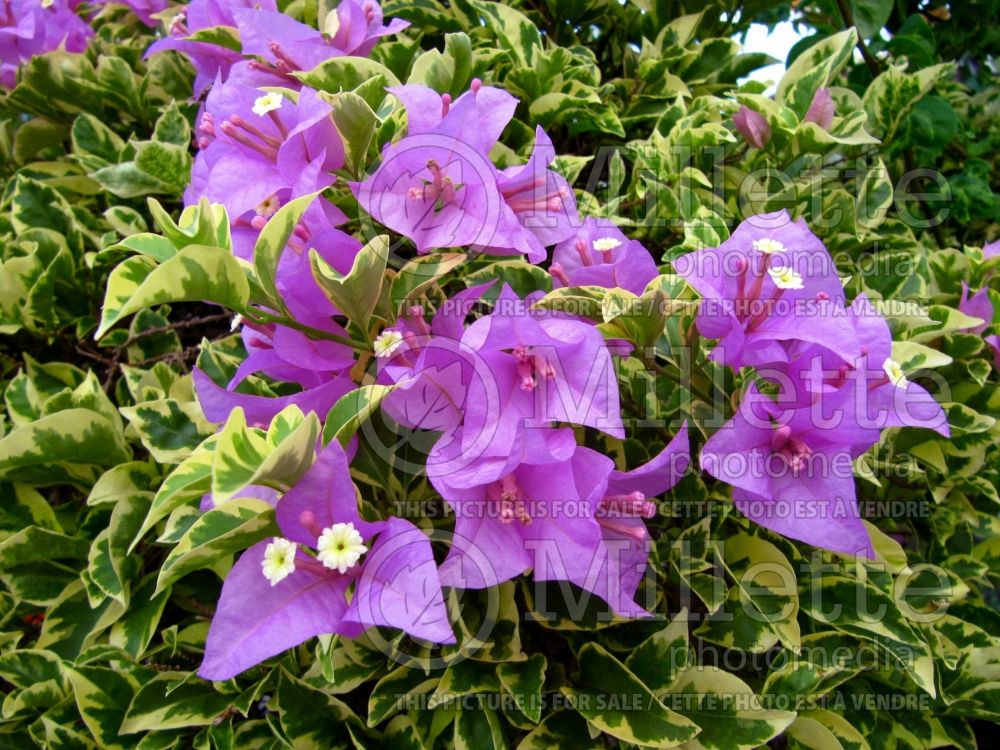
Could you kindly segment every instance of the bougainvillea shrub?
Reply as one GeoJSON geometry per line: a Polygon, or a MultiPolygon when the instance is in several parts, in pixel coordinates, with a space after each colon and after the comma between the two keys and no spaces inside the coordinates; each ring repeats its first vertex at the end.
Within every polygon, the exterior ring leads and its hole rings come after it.
{"type": "Polygon", "coordinates": [[[7,0],[0,5],[0,239],[0,665],[2,745],[17,748],[645,748],[987,748],[1000,716],[999,598],[1000,222],[996,154],[999,143],[996,2],[887,3],[880,0],[728,5],[706,2],[407,0],[225,0],[97,2],[7,0]],[[798,40],[784,61],[745,48],[748,31],[794,27],[798,40]],[[773,82],[760,69],[783,62],[773,82]]]}

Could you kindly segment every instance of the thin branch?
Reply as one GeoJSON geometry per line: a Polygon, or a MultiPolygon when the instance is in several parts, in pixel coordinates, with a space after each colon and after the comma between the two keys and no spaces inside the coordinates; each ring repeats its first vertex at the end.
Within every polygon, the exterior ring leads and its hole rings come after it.
{"type": "Polygon", "coordinates": [[[140,339],[145,337],[200,325],[225,319],[231,319],[232,313],[220,313],[217,314],[188,319],[165,325],[142,330],[132,336],[119,346],[122,348],[126,348],[137,342],[140,339]]]}
{"type": "Polygon", "coordinates": [[[881,72],[881,66],[877,59],[873,56],[866,44],[862,34],[855,21],[848,0],[837,0],[837,4],[844,23],[848,28],[854,27],[857,33],[858,41],[857,47],[861,53],[864,60],[872,76],[877,77],[881,72]]]}

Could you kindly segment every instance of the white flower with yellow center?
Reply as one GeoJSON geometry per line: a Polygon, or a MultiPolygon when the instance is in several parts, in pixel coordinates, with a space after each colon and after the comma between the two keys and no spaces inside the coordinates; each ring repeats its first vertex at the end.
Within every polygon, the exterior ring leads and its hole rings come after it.
{"type": "Polygon", "coordinates": [[[263,574],[269,581],[272,587],[276,585],[295,570],[295,557],[297,548],[295,543],[285,538],[275,537],[266,547],[261,565],[263,574]]]}
{"type": "Polygon", "coordinates": [[[373,347],[376,357],[381,358],[391,357],[403,342],[403,337],[400,331],[393,329],[389,329],[382,332],[373,342],[373,347]]]}
{"type": "Polygon", "coordinates": [[[270,92],[261,96],[256,99],[252,108],[253,113],[262,117],[272,111],[280,109],[283,103],[283,99],[282,95],[276,92],[270,92]]]}
{"type": "Polygon", "coordinates": [[[277,195],[271,195],[255,207],[255,214],[264,218],[269,218],[273,216],[281,206],[281,202],[277,195]]]}
{"type": "Polygon", "coordinates": [[[768,273],[776,286],[780,289],[803,289],[803,284],[802,276],[791,268],[768,268],[768,273]]]}
{"type": "Polygon", "coordinates": [[[355,565],[361,557],[368,549],[363,543],[363,539],[352,523],[338,523],[323,530],[317,542],[317,558],[326,568],[335,569],[342,574],[355,565]]]}
{"type": "Polygon", "coordinates": [[[753,249],[766,254],[783,253],[786,249],[784,245],[779,241],[768,238],[762,238],[753,242],[753,249]]]}
{"type": "Polygon", "coordinates": [[[885,360],[882,366],[884,371],[891,382],[898,387],[905,388],[909,383],[900,364],[890,358],[885,360]]]}
{"type": "Polygon", "coordinates": [[[603,237],[605,238],[600,238],[593,241],[593,246],[595,250],[602,252],[610,251],[618,247],[622,244],[620,240],[612,237],[603,237]]]}

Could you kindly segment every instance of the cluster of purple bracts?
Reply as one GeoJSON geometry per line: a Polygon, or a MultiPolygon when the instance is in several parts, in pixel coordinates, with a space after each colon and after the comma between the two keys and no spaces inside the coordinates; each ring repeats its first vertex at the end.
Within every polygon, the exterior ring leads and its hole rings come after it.
{"type": "Polygon", "coordinates": [[[868,535],[857,511],[852,461],[877,442],[881,429],[893,426],[928,427],[948,436],[949,430],[943,410],[925,389],[909,380],[893,359],[891,333],[885,319],[863,293],[848,305],[831,255],[801,220],[793,222],[785,212],[757,215],[744,221],[720,247],[693,252],[675,262],[676,271],[702,295],[696,326],[703,336],[719,340],[709,357],[736,370],[753,366],[762,382],[749,385],[737,414],[708,440],[699,458],[704,471],[732,485],[735,504],[748,518],[779,533],[823,548],[868,557],[873,555],[868,535]]]}
{"type": "MultiPolygon", "coordinates": [[[[11,89],[16,85],[18,68],[32,58],[59,49],[75,53],[84,52],[94,34],[92,27],[78,12],[84,0],[0,0],[0,87],[11,89]]],[[[152,27],[158,25],[157,15],[166,9],[169,0],[92,0],[90,7],[114,4],[127,6],[145,25],[152,27]]]]}
{"type": "Polygon", "coordinates": [[[340,56],[367,56],[381,37],[397,33],[410,24],[398,19],[384,25],[380,5],[372,0],[344,0],[322,20],[322,31],[304,24],[278,11],[275,0],[194,0],[172,19],[168,37],[153,44],[146,55],[169,50],[181,51],[191,60],[196,72],[194,94],[199,96],[218,79],[227,80],[231,77],[256,85],[299,87],[299,81],[291,74],[297,71],[308,71],[328,59],[340,56]],[[228,27],[238,29],[242,52],[192,37],[197,32],[217,27],[228,27]]]}
{"type": "MultiPolygon", "coordinates": [[[[435,436],[424,467],[429,481],[455,514],[455,533],[439,566],[425,532],[400,517],[372,523],[360,518],[346,453],[336,441],[318,448],[318,457],[303,479],[282,496],[264,487],[247,487],[244,494],[274,503],[281,534],[244,552],[225,582],[200,674],[223,680],[320,632],[355,636],[374,626],[394,626],[423,641],[453,643],[442,587],[487,588],[529,572],[536,581],[568,581],[599,597],[620,617],[647,614],[635,600],[652,545],[645,522],[656,514],[655,498],[676,484],[690,464],[687,424],[644,465],[627,471],[580,440],[589,433],[624,439],[615,359],[629,347],[606,339],[592,321],[536,306],[540,292],[521,298],[508,286],[491,282],[460,291],[431,311],[413,304],[373,340],[377,383],[392,387],[379,409],[398,426],[435,436]]],[[[675,262],[676,271],[702,296],[697,329],[718,343],[710,358],[733,369],[754,368],[760,379],[745,392],[738,414],[710,438],[700,457],[702,470],[732,485],[737,508],[762,526],[825,548],[867,556],[872,550],[855,502],[853,463],[891,425],[915,425],[948,431],[940,406],[892,361],[889,326],[863,294],[848,305],[833,260],[804,224],[779,213],[749,219],[720,247],[697,251],[675,262]]],[[[640,295],[660,272],[649,251],[605,220],[579,217],[573,190],[552,167],[556,150],[541,127],[525,163],[499,169],[490,157],[519,102],[505,91],[476,81],[456,98],[415,84],[388,89],[406,113],[407,134],[385,146],[371,175],[348,186],[370,217],[412,242],[418,254],[453,247],[491,256],[521,255],[534,264],[548,261],[553,285],[621,288],[640,295]]],[[[196,94],[208,89],[194,135],[199,149],[186,202],[207,198],[225,206],[231,219],[234,253],[249,261],[260,230],[284,203],[329,187],[344,164],[344,148],[324,100],[292,75],[338,55],[366,55],[381,36],[404,29],[405,21],[385,24],[376,3],[345,0],[325,21],[324,33],[283,16],[268,2],[195,0],[150,52],[173,48],[190,56],[197,72],[196,94]],[[189,38],[194,32],[220,25],[238,28],[243,53],[189,38]]],[[[362,243],[336,227],[347,218],[322,197],[309,207],[279,259],[275,285],[296,322],[332,337],[314,337],[279,323],[246,322],[241,332],[248,356],[225,388],[196,370],[197,395],[208,418],[221,423],[239,406],[251,425],[265,426],[289,404],[324,416],[339,398],[353,389],[357,351],[344,344],[337,310],[314,280],[308,258],[313,250],[340,273],[348,273],[362,243]],[[235,390],[251,374],[299,386],[297,393],[269,398],[235,390]]],[[[819,93],[807,119],[828,128],[834,112],[828,92],[819,93]]],[[[982,297],[962,303],[982,307],[982,297]]]]}
{"type": "Polygon", "coordinates": [[[83,52],[93,34],[91,27],[75,13],[80,0],[0,0],[0,87],[13,88],[17,81],[17,69],[33,57],[61,48],[69,52],[83,52]]]}
{"type": "MultiPolygon", "coordinates": [[[[456,512],[455,540],[439,571],[426,535],[403,518],[368,524],[358,516],[348,457],[335,441],[324,447],[307,475],[283,497],[263,487],[247,487],[242,494],[274,503],[282,535],[244,552],[226,580],[207,644],[202,676],[224,679],[319,632],[354,636],[375,625],[397,626],[414,637],[445,644],[455,639],[444,610],[442,586],[478,588],[496,585],[532,569],[537,580],[569,580],[601,597],[620,615],[644,614],[633,598],[645,568],[650,544],[644,521],[656,511],[652,499],[677,481],[689,463],[686,427],[648,465],[622,473],[608,457],[578,444],[572,424],[624,438],[613,355],[592,322],[537,312],[505,286],[489,314],[467,324],[468,315],[491,284],[455,294],[428,323],[420,307],[409,310],[374,342],[379,381],[396,387],[383,403],[384,412],[406,427],[440,434],[426,462],[429,480],[456,512]]],[[[542,262],[553,245],[573,256],[552,270],[555,284],[599,284],[641,292],[658,273],[649,252],[614,228],[579,219],[572,190],[550,167],[556,152],[542,129],[525,164],[498,170],[487,157],[518,104],[508,93],[476,82],[456,101],[418,85],[389,89],[407,111],[407,135],[385,148],[379,168],[367,180],[351,185],[362,207],[383,224],[412,240],[418,251],[463,246],[494,255],[522,254],[542,262]]],[[[284,203],[332,185],[345,153],[325,102],[291,75],[339,54],[366,54],[380,36],[405,27],[400,21],[384,26],[377,5],[346,0],[336,9],[338,33],[323,35],[268,8],[195,1],[150,52],[172,49],[187,53],[196,67],[198,94],[209,88],[196,127],[197,156],[186,203],[205,197],[225,207],[231,219],[234,254],[248,261],[265,223],[284,203]],[[186,38],[194,31],[229,24],[239,29],[243,54],[186,38]],[[295,97],[269,91],[273,86],[295,90],[295,97]]],[[[279,324],[243,321],[241,335],[249,354],[225,388],[196,370],[194,383],[207,418],[222,422],[238,406],[250,425],[266,426],[286,405],[322,415],[355,386],[348,374],[357,354],[351,347],[279,324]],[[272,398],[241,393],[235,389],[248,376],[257,374],[301,387],[298,393],[272,398]]],[[[275,284],[289,312],[305,327],[347,337],[334,308],[313,279],[308,258],[311,249],[341,273],[348,273],[362,243],[336,228],[346,218],[322,197],[307,210],[278,262],[275,284]]]]}

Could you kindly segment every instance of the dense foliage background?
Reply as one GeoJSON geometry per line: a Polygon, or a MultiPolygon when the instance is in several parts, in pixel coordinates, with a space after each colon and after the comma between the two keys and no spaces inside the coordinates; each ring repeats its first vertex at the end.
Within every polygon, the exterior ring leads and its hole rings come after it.
{"type": "MultiPolygon", "coordinates": [[[[994,324],[1000,324],[999,262],[981,249],[1000,234],[997,0],[948,3],[865,0],[778,3],[564,0],[495,4],[470,0],[388,0],[382,10],[413,25],[376,45],[368,61],[350,57],[315,70],[305,81],[337,100],[351,177],[359,177],[406,122],[382,91],[387,83],[422,83],[457,97],[476,78],[509,91],[521,101],[494,157],[507,164],[529,151],[537,124],[547,129],[583,213],[611,217],[669,272],[671,261],[693,249],[716,246],[748,215],[784,208],[805,219],[833,254],[848,291],[880,301],[895,337],[894,358],[943,402],[953,435],[894,428],[856,463],[859,499],[878,509],[866,516],[879,559],[871,564],[772,535],[731,510],[728,487],[694,471],[665,496],[679,510],[650,520],[659,620],[608,624],[589,612],[542,618],[523,580],[449,599],[461,641],[437,657],[396,633],[377,639],[319,638],[230,680],[212,683],[195,677],[221,582],[236,552],[273,533],[273,520],[249,499],[206,524],[197,507],[202,494],[228,487],[218,467],[227,461],[245,483],[284,434],[247,456],[250,427],[209,422],[194,396],[193,365],[224,383],[247,354],[230,321],[255,289],[232,258],[207,254],[198,280],[177,274],[123,308],[139,286],[118,264],[141,255],[156,267],[190,246],[226,247],[228,225],[206,206],[179,214],[191,171],[196,113],[190,64],[178,53],[142,56],[170,20],[150,29],[123,5],[99,5],[84,14],[96,33],[83,53],[54,50],[27,61],[0,105],[2,192],[0,276],[0,582],[0,672],[4,693],[0,747],[553,747],[670,746],[689,720],[701,730],[687,748],[973,748],[1000,719],[1000,616],[997,583],[1000,388],[994,351],[959,305],[963,286],[989,290],[994,324]],[[772,60],[742,51],[739,39],[753,22],[771,24],[792,17],[803,32],[773,99],[746,75],[772,60]],[[755,561],[793,570],[798,589],[778,593],[742,585],[740,572],[755,561]],[[732,121],[742,104],[765,116],[770,136],[761,148],[750,145],[732,121]],[[837,118],[828,130],[802,120],[819,87],[831,88],[837,118]],[[775,617],[715,619],[727,601],[744,601],[775,617]],[[816,591],[843,610],[838,618],[813,608],[816,591]],[[729,701],[670,701],[672,694],[728,697],[729,701]],[[537,696],[520,709],[493,696],[537,696]],[[635,695],[643,710],[603,697],[635,695]]],[[[689,418],[695,447],[734,409],[742,377],[707,361],[692,328],[693,308],[680,305],[670,317],[620,323],[621,336],[649,349],[649,370],[632,358],[618,372],[623,404],[633,419],[689,418]],[[695,346],[692,363],[673,360],[683,344],[695,346]]],[[[548,274],[520,259],[444,264],[424,288],[406,279],[407,249],[393,255],[376,313],[404,296],[435,298],[493,277],[524,291],[548,284],[548,274]]],[[[436,498],[425,478],[367,457],[363,446],[353,474],[370,508],[434,506],[436,498]]],[[[669,437],[661,425],[600,445],[632,467],[669,437]]],[[[349,215],[346,229],[370,240],[370,228],[340,183],[328,194],[349,215]]],[[[331,7],[321,0],[293,0],[281,9],[314,26],[331,7]]],[[[330,430],[357,428],[374,406],[360,402],[330,430]]],[[[411,518],[429,530],[449,528],[445,513],[411,518]]],[[[282,385],[252,377],[249,391],[280,396],[282,385]]],[[[693,298],[680,282],[662,290],[676,300],[693,298]]],[[[239,39],[223,29],[212,40],[239,49],[239,39]]]]}

